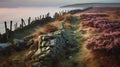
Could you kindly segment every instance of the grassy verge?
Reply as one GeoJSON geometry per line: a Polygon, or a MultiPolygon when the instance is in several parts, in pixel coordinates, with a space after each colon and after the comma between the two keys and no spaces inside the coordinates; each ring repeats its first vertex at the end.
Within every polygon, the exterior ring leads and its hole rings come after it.
{"type": "MultiPolygon", "coordinates": [[[[60,61],[61,67],[86,67],[86,66],[83,62],[79,61],[81,60],[80,56],[81,56],[80,48],[81,50],[83,41],[82,36],[80,32],[76,32],[76,31],[79,27],[78,26],[80,22],[78,18],[77,20],[74,20],[70,21],[72,25],[73,28],[69,29],[71,28],[67,28],[66,30],[67,34],[68,41],[69,40],[72,45],[72,47],[67,50],[65,50],[67,53],[67,55],[62,55],[67,58],[63,58],[65,59],[60,61]]],[[[74,17],[74,19],[76,18],[78,17],[74,17]]]]}

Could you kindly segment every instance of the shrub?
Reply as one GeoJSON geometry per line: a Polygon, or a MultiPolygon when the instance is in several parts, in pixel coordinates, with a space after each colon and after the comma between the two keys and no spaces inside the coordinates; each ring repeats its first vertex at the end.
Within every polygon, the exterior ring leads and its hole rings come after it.
{"type": "Polygon", "coordinates": [[[104,18],[96,17],[98,18],[92,17],[88,22],[88,18],[83,24],[82,22],[83,27],[89,28],[90,27],[96,30],[93,32],[99,32],[99,35],[96,35],[89,39],[88,40],[85,47],[89,52],[87,56],[87,57],[84,58],[85,60],[89,65],[90,62],[92,66],[93,65],[95,64],[99,67],[120,67],[119,63],[120,61],[120,53],[119,55],[120,51],[120,21],[112,21],[108,19],[104,18]]]}

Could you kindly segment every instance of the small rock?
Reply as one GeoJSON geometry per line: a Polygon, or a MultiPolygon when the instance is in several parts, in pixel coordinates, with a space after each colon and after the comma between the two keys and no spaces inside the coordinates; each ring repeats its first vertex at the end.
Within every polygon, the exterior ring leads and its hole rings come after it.
{"type": "Polygon", "coordinates": [[[72,56],[69,56],[69,59],[72,59],[72,56]]]}

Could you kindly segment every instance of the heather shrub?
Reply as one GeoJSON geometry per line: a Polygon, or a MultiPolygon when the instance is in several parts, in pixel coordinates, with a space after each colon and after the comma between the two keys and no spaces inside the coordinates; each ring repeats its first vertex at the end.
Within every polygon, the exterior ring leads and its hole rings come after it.
{"type": "Polygon", "coordinates": [[[86,22],[82,23],[83,27],[87,28],[91,28],[90,27],[96,30],[93,32],[99,32],[99,34],[93,36],[89,39],[86,41],[86,45],[82,48],[85,48],[87,50],[86,55],[83,60],[83,61],[89,65],[92,65],[87,67],[120,67],[120,63],[119,65],[120,59],[120,53],[119,55],[120,51],[120,21],[112,21],[108,19],[104,18],[96,17],[98,18],[90,18],[90,20],[88,21],[84,21],[86,22]]]}

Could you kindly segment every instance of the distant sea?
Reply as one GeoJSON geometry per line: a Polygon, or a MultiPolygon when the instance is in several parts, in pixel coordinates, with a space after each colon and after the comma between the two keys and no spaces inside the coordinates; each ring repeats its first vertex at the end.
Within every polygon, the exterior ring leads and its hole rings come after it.
{"type": "Polygon", "coordinates": [[[38,7],[40,8],[36,7],[20,7],[18,8],[0,8],[0,33],[4,33],[5,31],[4,25],[4,21],[6,21],[9,28],[10,25],[11,24],[9,24],[12,19],[13,23],[13,30],[14,28],[14,24],[17,23],[19,24],[21,22],[21,18],[23,18],[27,23],[27,19],[30,17],[31,17],[33,21],[35,18],[35,17],[39,17],[40,15],[44,15],[48,13],[49,12],[51,17],[52,16],[53,16],[55,12],[68,11],[75,9],[84,9],[82,8],[65,8],[51,7],[38,7]]]}

